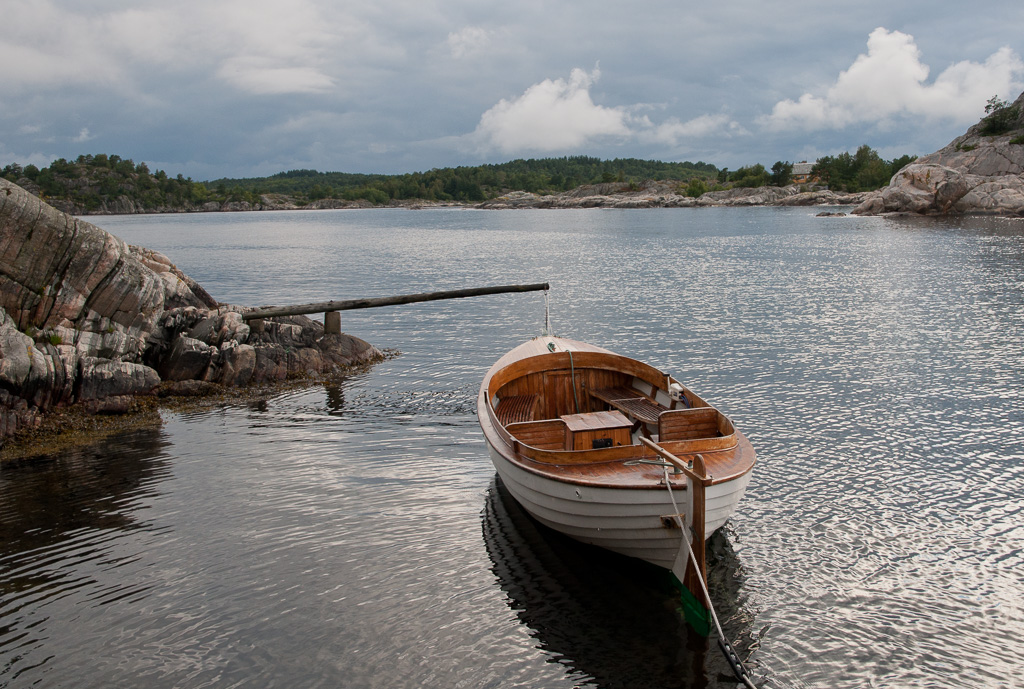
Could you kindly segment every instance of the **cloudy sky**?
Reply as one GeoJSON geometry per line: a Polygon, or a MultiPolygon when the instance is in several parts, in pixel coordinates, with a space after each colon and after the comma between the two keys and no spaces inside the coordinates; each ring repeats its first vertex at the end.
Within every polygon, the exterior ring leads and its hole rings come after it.
{"type": "Polygon", "coordinates": [[[735,169],[746,164],[809,160],[869,144],[887,158],[932,152],[975,123],[993,94],[1011,101],[1024,90],[1024,1],[1012,0],[969,3],[871,0],[849,3],[750,0],[613,2],[446,0],[287,0],[4,0],[0,28],[0,163],[44,164],[85,153],[111,153],[198,180],[265,175],[300,167],[329,171],[397,173],[532,157],[576,155],[703,161],[735,169]]]}

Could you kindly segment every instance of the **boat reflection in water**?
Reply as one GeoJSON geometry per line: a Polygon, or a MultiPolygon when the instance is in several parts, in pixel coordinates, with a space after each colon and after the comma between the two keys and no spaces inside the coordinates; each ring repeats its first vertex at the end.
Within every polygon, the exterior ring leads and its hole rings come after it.
{"type": "MultiPolygon", "coordinates": [[[[614,688],[694,687],[735,686],[728,668],[715,653],[707,653],[707,639],[690,630],[679,610],[679,597],[665,570],[643,562],[580,543],[534,521],[516,502],[497,476],[489,488],[482,519],[485,544],[499,584],[508,597],[508,603],[552,662],[561,664],[579,685],[614,688]]],[[[717,574],[731,564],[717,559],[732,552],[717,546],[718,536],[709,543],[713,560],[708,567],[717,574]]]]}

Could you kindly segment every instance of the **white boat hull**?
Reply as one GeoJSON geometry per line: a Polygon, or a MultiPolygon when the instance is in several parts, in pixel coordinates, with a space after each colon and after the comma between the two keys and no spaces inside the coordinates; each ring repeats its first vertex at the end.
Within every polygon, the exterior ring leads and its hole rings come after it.
{"type": "MultiPolygon", "coordinates": [[[[489,445],[491,460],[509,492],[526,511],[541,523],[579,541],[598,546],[623,555],[638,558],[665,569],[672,569],[682,545],[680,529],[667,527],[663,518],[676,513],[667,489],[663,485],[655,489],[642,489],[595,487],[559,481],[537,473],[530,472],[510,461],[495,448],[489,445]]],[[[723,525],[736,508],[752,475],[748,473],[736,479],[707,487],[705,495],[705,533],[707,537],[723,525]]],[[[673,491],[679,512],[689,514],[689,493],[684,489],[678,488],[673,491]]]]}

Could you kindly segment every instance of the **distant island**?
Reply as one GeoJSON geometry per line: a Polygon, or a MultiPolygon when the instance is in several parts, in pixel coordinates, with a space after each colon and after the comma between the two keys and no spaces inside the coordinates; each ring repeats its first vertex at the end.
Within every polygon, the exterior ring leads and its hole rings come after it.
{"type": "Polygon", "coordinates": [[[628,208],[755,205],[854,205],[853,214],[867,215],[896,213],[1024,215],[1024,96],[1010,102],[991,97],[980,121],[940,150],[919,158],[907,154],[887,161],[869,146],[808,162],[777,161],[769,170],[759,163],[732,171],[704,162],[667,162],[629,158],[608,160],[585,156],[515,160],[499,164],[453,167],[396,175],[345,173],[298,169],[258,178],[226,179],[198,182],[179,174],[174,176],[113,154],[80,155],[73,161],[58,159],[45,168],[11,163],[0,170],[0,178],[17,185],[57,209],[73,215],[399,207],[412,208],[451,205],[479,208],[628,208]]]}
{"type": "Polygon", "coordinates": [[[58,159],[45,168],[10,163],[0,171],[0,177],[20,186],[61,211],[74,215],[159,213],[458,205],[487,208],[534,207],[632,207],[708,205],[747,205],[769,203],[803,194],[799,203],[860,203],[861,197],[852,195],[883,188],[894,173],[915,159],[909,154],[887,162],[866,144],[855,151],[795,165],[802,175],[794,175],[794,163],[779,160],[769,170],[759,163],[732,171],[703,162],[667,162],[632,159],[605,160],[584,156],[515,160],[500,164],[447,168],[397,175],[384,175],[293,170],[266,177],[197,182],[180,174],[173,176],[117,155],[104,154],[82,155],[73,161],[58,159]]]}

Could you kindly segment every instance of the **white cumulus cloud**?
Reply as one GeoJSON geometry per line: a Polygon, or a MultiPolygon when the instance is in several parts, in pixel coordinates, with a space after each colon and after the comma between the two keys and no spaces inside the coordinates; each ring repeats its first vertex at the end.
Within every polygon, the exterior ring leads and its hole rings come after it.
{"type": "Polygon", "coordinates": [[[245,93],[261,95],[332,92],[353,56],[384,62],[403,51],[391,43],[384,47],[362,19],[324,0],[293,0],[287,4],[272,0],[181,0],[172,7],[157,0],[117,0],[101,3],[83,3],[70,0],[8,0],[0,26],[0,63],[19,65],[18,70],[0,70],[0,88],[31,89],[91,85],[137,96],[140,92],[162,93],[161,83],[186,77],[199,84],[211,75],[245,93]]]}
{"type": "Polygon", "coordinates": [[[881,122],[897,116],[952,119],[957,122],[968,123],[977,119],[982,113],[985,102],[994,94],[1014,96],[1021,89],[1024,76],[1024,61],[1008,47],[1001,48],[982,63],[963,61],[951,65],[928,85],[929,67],[921,61],[921,54],[912,35],[879,27],[868,36],[868,53],[859,55],[848,69],[840,73],[834,85],[822,96],[805,93],[796,101],[787,99],[776,103],[770,115],[759,119],[760,124],[776,130],[806,128],[815,129],[840,128],[857,123],[881,122]]]}
{"type": "Polygon", "coordinates": [[[547,79],[530,87],[520,97],[510,100],[503,99],[483,114],[474,135],[485,147],[508,153],[523,151],[553,152],[574,149],[594,140],[629,136],[631,132],[627,122],[628,118],[625,109],[600,106],[593,102],[589,89],[601,75],[597,67],[590,73],[578,68],[572,70],[569,79],[547,79]]]}

